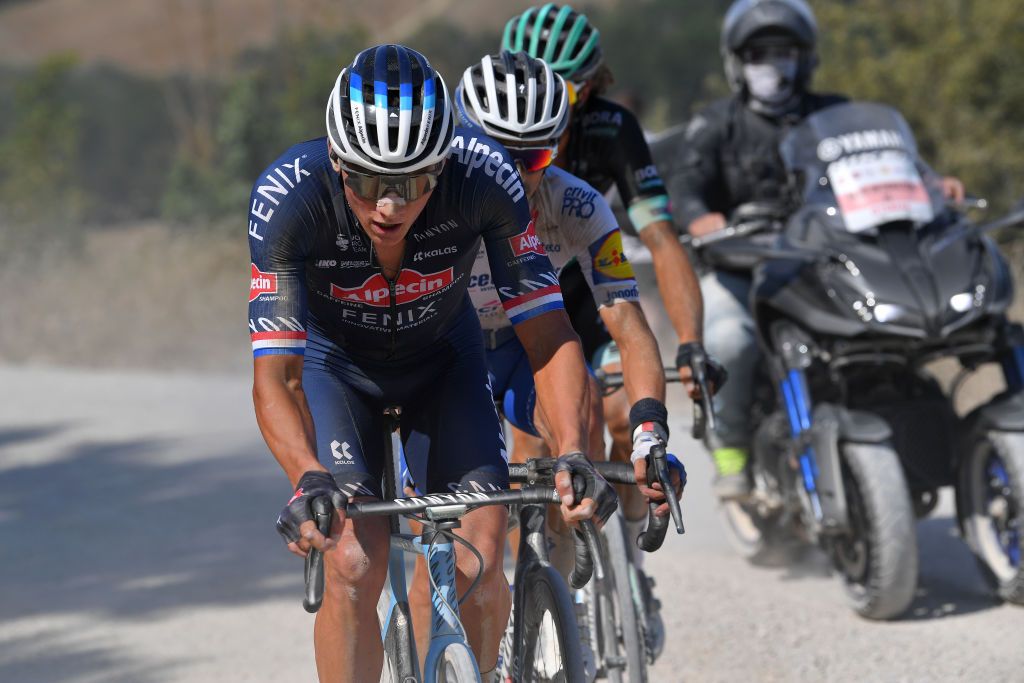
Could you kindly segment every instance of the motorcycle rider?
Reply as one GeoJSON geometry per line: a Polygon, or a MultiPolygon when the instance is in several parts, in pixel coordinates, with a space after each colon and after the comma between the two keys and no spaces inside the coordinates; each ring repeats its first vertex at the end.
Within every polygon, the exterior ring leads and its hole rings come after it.
{"type": "MultiPolygon", "coordinates": [[[[812,11],[804,0],[735,0],[725,15],[721,35],[721,51],[732,96],[716,101],[695,116],[686,128],[667,182],[678,216],[694,238],[704,236],[726,227],[729,213],[748,202],[780,203],[786,200],[787,177],[777,146],[788,129],[815,112],[846,100],[845,96],[813,94],[808,88],[819,57],[816,50],[818,27],[812,11]]],[[[712,453],[716,469],[715,493],[721,500],[744,496],[751,487],[746,470],[750,436],[748,422],[754,374],[759,355],[753,320],[747,308],[752,273],[719,267],[701,275],[701,287],[705,301],[704,329],[708,351],[723,362],[731,378],[714,399],[719,424],[712,453]]],[[[934,178],[947,198],[962,202],[964,187],[956,178],[934,178]]]]}

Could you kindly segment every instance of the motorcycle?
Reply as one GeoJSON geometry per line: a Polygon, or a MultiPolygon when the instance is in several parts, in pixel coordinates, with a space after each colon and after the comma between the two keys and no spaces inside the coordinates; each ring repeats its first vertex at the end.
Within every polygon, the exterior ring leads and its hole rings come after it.
{"type": "Polygon", "coordinates": [[[713,266],[753,271],[750,304],[765,362],[755,383],[752,413],[751,495],[722,504],[721,513],[732,541],[750,559],[782,538],[795,536],[823,547],[842,580],[851,606],[863,617],[888,620],[904,612],[914,597],[918,566],[915,521],[935,509],[939,487],[954,486],[959,527],[993,590],[1006,601],[1024,605],[1024,347],[1024,329],[1006,318],[1013,291],[1010,270],[988,231],[1024,222],[1024,209],[987,225],[975,225],[948,207],[928,168],[919,160],[913,134],[901,115],[890,107],[865,102],[832,106],[809,117],[788,133],[779,147],[797,200],[789,206],[751,205],[738,208],[726,230],[690,242],[713,266]],[[1001,365],[1007,389],[963,417],[953,410],[961,380],[987,362],[1001,365]],[[926,366],[942,358],[957,358],[963,370],[949,393],[926,366]]]}

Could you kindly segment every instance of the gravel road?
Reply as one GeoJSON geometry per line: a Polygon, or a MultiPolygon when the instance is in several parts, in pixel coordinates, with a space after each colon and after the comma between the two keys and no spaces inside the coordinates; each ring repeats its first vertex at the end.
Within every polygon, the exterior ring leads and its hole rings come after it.
{"type": "MultiPolygon", "coordinates": [[[[0,681],[32,683],[124,683],[233,681],[313,681],[311,619],[300,607],[300,562],[285,552],[270,523],[288,492],[284,479],[261,440],[252,415],[248,377],[112,373],[0,367],[4,398],[0,411],[0,681]]],[[[933,517],[919,524],[921,568],[920,591],[907,618],[894,623],[868,623],[854,616],[844,605],[840,589],[817,552],[809,551],[776,566],[751,567],[733,555],[723,537],[706,484],[711,476],[707,458],[679,426],[670,445],[689,465],[691,483],[684,502],[688,534],[673,538],[647,562],[666,608],[669,647],[654,669],[654,681],[1024,681],[1024,609],[1001,605],[988,597],[970,555],[955,534],[948,497],[933,517]]],[[[669,407],[675,415],[689,415],[689,406],[674,392],[669,407]]]]}

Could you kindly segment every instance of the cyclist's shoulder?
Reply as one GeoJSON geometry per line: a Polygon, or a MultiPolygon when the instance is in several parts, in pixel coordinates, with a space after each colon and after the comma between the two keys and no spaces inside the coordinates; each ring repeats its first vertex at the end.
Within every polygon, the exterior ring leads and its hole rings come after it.
{"type": "Polygon", "coordinates": [[[324,194],[326,199],[330,199],[330,178],[334,173],[328,156],[326,138],[322,137],[295,144],[288,148],[266,167],[255,179],[252,190],[252,200],[272,206],[284,208],[290,204],[294,204],[298,206],[309,205],[309,195],[317,193],[324,194]],[[296,202],[295,198],[300,196],[304,199],[300,202],[296,202]]]}
{"type": "Polygon", "coordinates": [[[606,138],[612,140],[619,140],[623,132],[642,132],[641,126],[634,113],[625,107],[615,102],[600,96],[590,97],[580,114],[581,119],[580,130],[585,137],[606,138]]]}
{"type": "Polygon", "coordinates": [[[543,206],[548,214],[545,218],[559,225],[559,230],[564,233],[566,239],[587,244],[594,238],[604,234],[616,227],[614,216],[604,196],[589,183],[565,170],[552,166],[547,170],[541,189],[545,194],[545,202],[536,202],[538,207],[543,206]]]}
{"type": "Polygon", "coordinates": [[[496,197],[496,201],[503,201],[506,196],[514,203],[525,202],[525,190],[511,158],[503,145],[478,129],[467,127],[455,127],[446,167],[441,178],[456,197],[477,196],[487,198],[496,197]]]}

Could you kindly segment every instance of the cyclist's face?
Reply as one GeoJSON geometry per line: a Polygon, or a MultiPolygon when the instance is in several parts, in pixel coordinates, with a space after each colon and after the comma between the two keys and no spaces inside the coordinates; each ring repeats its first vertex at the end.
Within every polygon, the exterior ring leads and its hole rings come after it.
{"type": "Polygon", "coordinates": [[[413,224],[419,216],[432,194],[432,190],[411,201],[404,200],[392,191],[376,202],[362,197],[357,194],[343,182],[346,199],[357,219],[372,242],[378,247],[394,246],[402,243],[413,224]]]}

